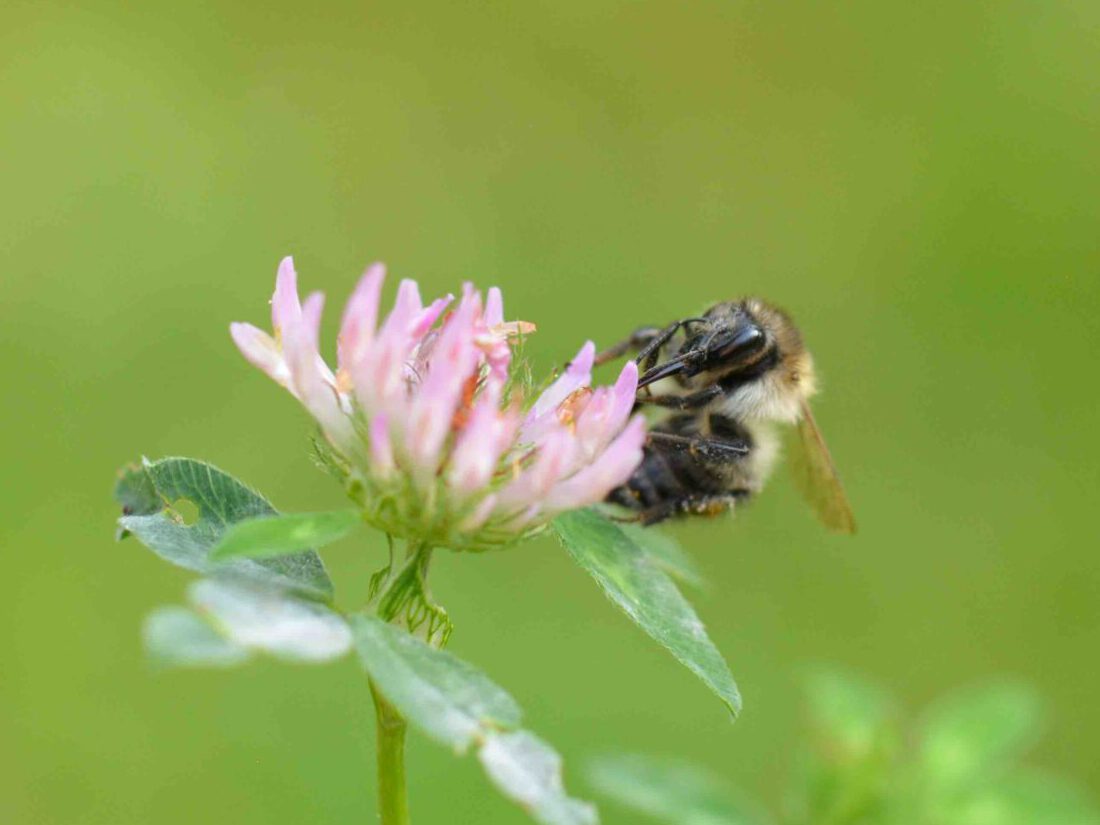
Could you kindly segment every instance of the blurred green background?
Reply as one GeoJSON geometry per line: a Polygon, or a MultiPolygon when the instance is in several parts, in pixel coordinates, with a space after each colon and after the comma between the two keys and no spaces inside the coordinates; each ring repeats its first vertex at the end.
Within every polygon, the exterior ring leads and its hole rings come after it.
{"type": "MultiPolygon", "coordinates": [[[[539,322],[530,350],[540,373],[564,361],[587,336],[603,345],[642,322],[663,322],[718,300],[756,292],[786,306],[801,323],[825,377],[817,411],[856,507],[861,529],[854,541],[822,532],[782,476],[739,518],[675,527],[714,582],[695,602],[745,693],[745,714],[733,726],[705,688],[621,617],[549,539],[501,556],[441,558],[432,582],[458,625],[450,647],[507,686],[528,711],[529,724],[565,753],[570,788],[588,794],[580,767],[588,754],[619,748],[689,756],[774,801],[799,731],[799,676],[810,662],[838,663],[877,679],[915,705],[953,686],[1004,673],[1034,683],[1054,708],[1038,761],[1095,787],[1100,783],[1100,704],[1095,700],[1100,612],[1096,499],[1100,478],[1095,355],[1100,345],[1100,5],[1092,0],[787,3],[526,2],[522,3],[75,3],[7,1],[0,12],[0,353],[6,377],[1,416],[5,514],[0,526],[5,589],[0,612],[0,821],[16,823],[373,822],[373,719],[367,689],[353,661],[317,670],[265,664],[227,673],[155,673],[143,662],[137,630],[149,608],[180,599],[189,577],[133,543],[113,544],[113,471],[141,454],[202,456],[257,486],[285,510],[338,507],[341,492],[308,461],[306,415],[234,351],[226,331],[229,320],[265,321],[277,259],[293,252],[305,287],[329,293],[328,330],[362,266],[378,258],[434,296],[468,279],[503,286],[509,315],[539,322]]],[[[411,746],[413,813],[420,823],[522,823],[523,816],[489,790],[477,767],[415,737],[411,746]]],[[[325,554],[346,606],[356,605],[384,551],[378,540],[337,544],[325,554]]]]}

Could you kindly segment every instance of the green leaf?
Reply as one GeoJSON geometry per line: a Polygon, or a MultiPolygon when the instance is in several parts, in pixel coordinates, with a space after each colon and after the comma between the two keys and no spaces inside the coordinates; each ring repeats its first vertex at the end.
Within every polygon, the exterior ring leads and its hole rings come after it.
{"type": "Polygon", "coordinates": [[[937,821],[947,825],[1100,825],[1100,813],[1082,791],[1058,779],[1034,773],[1013,773],[995,782],[972,790],[952,801],[937,813],[937,821]]]}
{"type": "Polygon", "coordinates": [[[354,509],[318,513],[301,513],[265,516],[235,523],[222,536],[218,544],[210,551],[209,558],[219,560],[236,557],[267,558],[299,552],[331,543],[345,536],[360,522],[360,516],[354,509]]]}
{"type": "Polygon", "coordinates": [[[287,661],[310,663],[324,662],[343,656],[352,648],[352,635],[346,619],[319,602],[296,597],[285,591],[230,581],[206,579],[194,583],[189,589],[189,599],[198,612],[209,619],[228,641],[239,647],[265,653],[287,661]]]}
{"type": "Polygon", "coordinates": [[[935,786],[948,791],[979,779],[1011,762],[1033,743],[1039,733],[1042,711],[1040,700],[1032,690],[1022,685],[1005,683],[962,692],[946,697],[930,709],[922,725],[921,740],[921,764],[927,779],[935,786]]]}
{"type": "Polygon", "coordinates": [[[381,694],[410,722],[434,740],[462,754],[473,744],[479,749],[479,758],[490,780],[507,796],[520,804],[536,821],[549,825],[594,825],[597,820],[594,807],[566,796],[561,781],[561,760],[557,753],[530,732],[517,730],[522,712],[511,696],[472,666],[450,654],[437,649],[406,632],[371,615],[359,614],[350,618],[360,662],[381,694]]]}
{"type": "Polygon", "coordinates": [[[210,557],[210,552],[230,527],[238,522],[277,513],[267,500],[231,476],[206,463],[187,458],[166,458],[125,472],[116,489],[116,496],[126,512],[119,521],[123,536],[130,532],[160,557],[178,566],[202,573],[212,573],[296,591],[314,598],[329,600],[333,594],[332,585],[319,556],[312,551],[260,560],[242,558],[216,564],[210,557]],[[176,509],[181,501],[189,502],[199,510],[197,520],[189,525],[176,509]]]}
{"type": "Polygon", "coordinates": [[[146,515],[158,511],[163,505],[150,478],[143,465],[128,465],[120,470],[113,496],[122,508],[124,515],[146,515]]]}
{"type": "Polygon", "coordinates": [[[157,665],[176,666],[229,667],[242,663],[250,657],[247,650],[223,637],[207,622],[191,611],[183,607],[169,606],[156,609],[146,618],[143,629],[143,635],[146,651],[157,665]]]}
{"type": "Polygon", "coordinates": [[[591,509],[565,513],[552,522],[557,534],[575,561],[593,577],[608,597],[648,634],[661,644],[717,694],[735,716],[742,706],[740,695],[726,663],[709,638],[702,623],[666,573],[653,563],[631,538],[615,524],[591,509]]]}
{"type": "Polygon", "coordinates": [[[751,825],[768,821],[758,806],[744,802],[727,784],[703,769],[680,760],[630,754],[601,757],[591,764],[588,773],[589,780],[600,792],[631,810],[674,825],[751,825]]]}
{"type": "Polygon", "coordinates": [[[544,825],[595,825],[598,821],[596,810],[591,804],[571,798],[565,793],[562,778],[562,761],[560,755],[541,740],[527,731],[490,734],[478,752],[478,756],[486,773],[495,786],[504,794],[518,803],[538,822],[544,825]]]}
{"type": "Polygon", "coordinates": [[[851,675],[833,670],[817,670],[806,680],[810,720],[821,748],[835,761],[858,761],[870,758],[891,744],[895,734],[895,713],[892,703],[883,691],[851,675]]]}
{"type": "Polygon", "coordinates": [[[696,563],[679,542],[666,533],[655,527],[645,527],[631,523],[621,523],[620,527],[647,555],[655,563],[671,576],[683,583],[700,589],[705,583],[703,575],[696,563]]]}
{"type": "MultiPolygon", "coordinates": [[[[148,515],[161,509],[163,503],[158,496],[150,478],[142,465],[128,465],[120,469],[114,492],[114,497],[121,507],[124,516],[135,515],[148,515]]],[[[129,533],[120,525],[116,533],[116,541],[128,537],[129,533]]]]}
{"type": "Polygon", "coordinates": [[[436,649],[407,633],[372,616],[361,614],[351,617],[351,625],[361,663],[382,694],[406,717],[426,734],[440,743],[463,753],[471,744],[481,741],[493,730],[515,728],[520,724],[521,711],[511,696],[474,667],[448,653],[436,649]]]}

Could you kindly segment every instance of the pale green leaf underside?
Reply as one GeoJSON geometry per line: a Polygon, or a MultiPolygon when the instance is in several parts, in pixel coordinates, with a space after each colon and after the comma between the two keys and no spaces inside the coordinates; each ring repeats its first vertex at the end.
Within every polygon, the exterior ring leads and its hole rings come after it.
{"type": "Polygon", "coordinates": [[[461,752],[496,728],[517,728],[521,719],[521,710],[512,697],[477,669],[449,653],[435,649],[409,634],[372,616],[361,614],[351,617],[356,646],[363,666],[386,698],[427,735],[439,742],[461,752]]]}
{"type": "Polygon", "coordinates": [[[257,653],[296,663],[321,663],[343,656],[351,649],[351,631],[342,616],[319,602],[297,596],[293,593],[230,580],[206,579],[192,584],[187,593],[193,609],[163,606],[150,614],[145,623],[144,640],[147,652],[154,662],[165,665],[201,667],[226,667],[242,663],[257,653]]]}
{"type": "Polygon", "coordinates": [[[230,581],[207,579],[193,583],[189,589],[189,599],[196,610],[210,621],[232,644],[292,662],[317,663],[331,660],[347,654],[352,645],[351,631],[344,617],[318,602],[296,597],[291,593],[230,581]]]}
{"type": "Polygon", "coordinates": [[[299,513],[265,516],[235,523],[222,535],[217,545],[210,551],[209,559],[220,560],[238,557],[267,558],[297,553],[334,542],[346,535],[360,522],[360,516],[354,509],[318,513],[299,513]]]}
{"type": "Polygon", "coordinates": [[[116,495],[128,514],[118,520],[122,531],[131,533],[163,559],[190,570],[259,583],[271,587],[294,590],[310,597],[328,600],[332,595],[332,585],[319,556],[311,551],[257,560],[241,558],[218,563],[210,558],[210,552],[231,526],[239,522],[259,517],[276,515],[276,511],[266,499],[229,475],[206,463],[187,458],[166,458],[127,471],[116,489],[116,495]],[[189,526],[171,507],[182,500],[189,501],[198,508],[198,519],[189,526]]]}
{"type": "Polygon", "coordinates": [[[488,777],[502,793],[515,801],[538,822],[544,825],[595,825],[598,820],[595,808],[591,804],[568,797],[563,786],[561,757],[549,746],[528,731],[490,734],[477,755],[488,777]]]}
{"type": "Polygon", "coordinates": [[[415,726],[432,739],[460,753],[473,746],[478,749],[478,757],[493,784],[543,825],[594,825],[597,820],[594,807],[566,796],[562,785],[560,756],[530,732],[518,730],[522,711],[511,697],[475,667],[371,615],[359,614],[350,619],[360,661],[379,691],[415,726]]]}
{"type": "Polygon", "coordinates": [[[614,523],[592,509],[565,513],[552,522],[557,534],[575,561],[593,577],[608,597],[648,634],[670,651],[677,659],[693,672],[736,714],[741,708],[740,695],[726,663],[709,638],[702,623],[666,573],[650,560],[637,544],[614,523]]]}
{"type": "Polygon", "coordinates": [[[628,809],[674,825],[751,825],[766,821],[766,817],[736,798],[729,786],[705,770],[680,760],[631,754],[601,757],[589,766],[588,776],[592,785],[600,792],[628,809]]]}
{"type": "Polygon", "coordinates": [[[158,665],[184,667],[231,667],[249,659],[249,651],[222,636],[204,619],[184,607],[166,606],[155,610],[147,616],[143,628],[143,638],[146,650],[151,660],[158,665]]]}

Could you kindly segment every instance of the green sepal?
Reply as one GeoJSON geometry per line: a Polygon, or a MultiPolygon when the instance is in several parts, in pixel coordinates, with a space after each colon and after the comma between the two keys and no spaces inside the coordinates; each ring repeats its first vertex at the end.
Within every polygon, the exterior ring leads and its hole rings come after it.
{"type": "Polygon", "coordinates": [[[724,781],[699,766],[677,759],[635,754],[602,756],[592,762],[587,773],[590,782],[597,790],[626,808],[672,825],[758,825],[771,821],[758,804],[747,801],[724,781]]]}

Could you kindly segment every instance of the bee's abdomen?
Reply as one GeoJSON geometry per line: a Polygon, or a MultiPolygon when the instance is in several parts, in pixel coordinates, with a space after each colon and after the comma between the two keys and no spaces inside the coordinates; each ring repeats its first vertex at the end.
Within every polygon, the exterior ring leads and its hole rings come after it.
{"type": "Polygon", "coordinates": [[[671,514],[703,512],[697,508],[748,497],[757,486],[753,478],[755,463],[750,458],[755,449],[754,436],[736,421],[712,412],[702,424],[698,415],[674,416],[654,427],[653,434],[664,433],[681,438],[699,438],[702,443],[686,447],[682,442],[673,443],[652,439],[645,445],[642,462],[625,483],[611,491],[606,500],[646,515],[660,514],[659,519],[671,514]],[[728,445],[731,449],[715,448],[722,444],[728,445]]]}
{"type": "Polygon", "coordinates": [[[646,510],[671,500],[681,499],[697,493],[719,493],[724,491],[722,480],[705,465],[685,453],[671,453],[646,445],[642,462],[625,483],[611,491],[606,500],[634,510],[646,510]]]}

